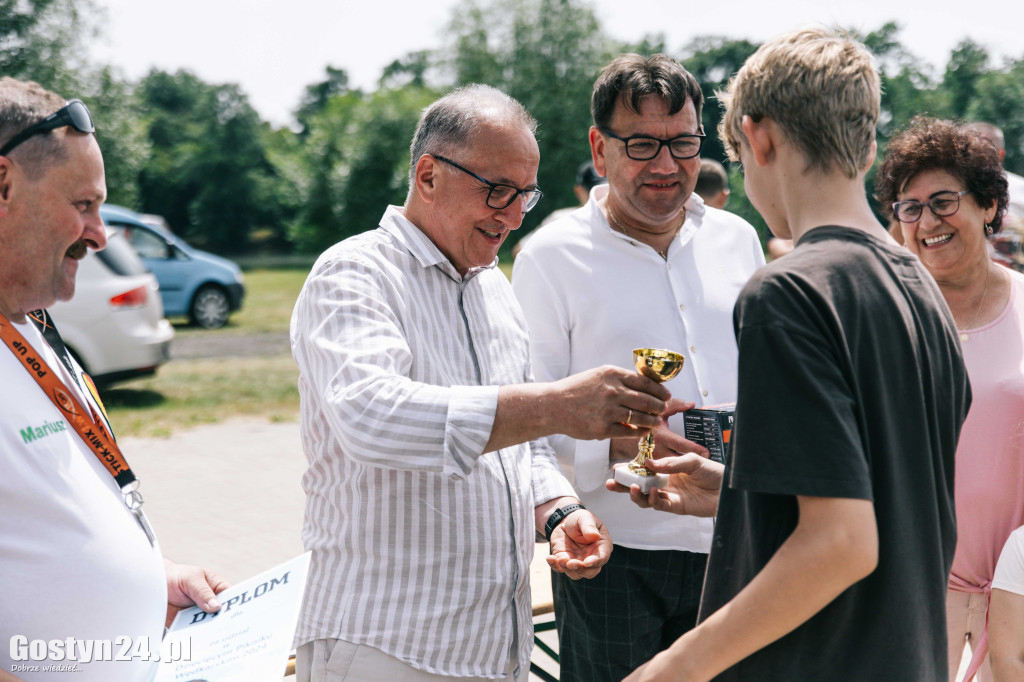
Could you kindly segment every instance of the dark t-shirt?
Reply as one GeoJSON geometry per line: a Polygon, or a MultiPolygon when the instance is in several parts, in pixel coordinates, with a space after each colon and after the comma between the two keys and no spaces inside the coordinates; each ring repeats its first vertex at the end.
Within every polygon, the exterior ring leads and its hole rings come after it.
{"type": "Polygon", "coordinates": [[[942,680],[946,679],[945,593],[956,541],[953,496],[954,452],[971,396],[954,324],[936,284],[916,258],[859,230],[828,226],[805,233],[795,251],[758,271],[742,291],[733,316],[739,347],[739,384],[732,457],[726,472],[699,619],[704,620],[750,582],[793,531],[798,519],[797,495],[874,500],[879,539],[879,563],[873,574],[853,585],[802,626],[723,673],[718,680],[942,680]]]}

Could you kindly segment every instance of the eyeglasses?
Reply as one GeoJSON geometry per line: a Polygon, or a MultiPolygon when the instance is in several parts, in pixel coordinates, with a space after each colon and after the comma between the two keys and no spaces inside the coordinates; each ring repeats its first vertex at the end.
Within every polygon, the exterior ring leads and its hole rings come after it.
{"type": "Polygon", "coordinates": [[[486,206],[496,210],[502,210],[511,205],[522,194],[524,198],[523,213],[527,213],[534,208],[543,196],[543,192],[538,188],[520,189],[512,185],[492,182],[482,177],[445,157],[435,154],[430,154],[435,158],[473,177],[490,188],[486,200],[486,206]]]}
{"type": "Polygon", "coordinates": [[[935,193],[928,201],[923,203],[913,200],[908,200],[892,203],[893,212],[897,220],[902,223],[914,223],[922,217],[924,207],[927,206],[936,217],[947,217],[957,213],[960,203],[960,197],[972,191],[968,189],[960,192],[950,191],[943,191],[935,193]]]}
{"type": "Polygon", "coordinates": [[[645,161],[653,159],[658,156],[663,146],[668,146],[672,157],[678,160],[690,159],[700,154],[705,135],[701,133],[695,134],[685,134],[669,139],[664,139],[643,135],[632,135],[628,137],[622,137],[603,127],[599,127],[600,132],[625,143],[625,150],[628,157],[634,160],[645,161]]]}
{"type": "Polygon", "coordinates": [[[30,126],[14,136],[0,150],[0,156],[6,156],[19,145],[35,135],[45,133],[61,127],[70,126],[80,133],[94,133],[95,129],[92,117],[85,104],[80,99],[71,99],[64,107],[42,120],[30,126]]]}

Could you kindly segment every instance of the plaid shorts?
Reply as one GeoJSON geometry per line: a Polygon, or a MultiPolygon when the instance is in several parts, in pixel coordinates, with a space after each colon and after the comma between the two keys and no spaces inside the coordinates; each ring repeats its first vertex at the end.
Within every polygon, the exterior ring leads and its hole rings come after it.
{"type": "Polygon", "coordinates": [[[559,573],[552,572],[553,599],[559,643],[560,681],[565,682],[618,682],[695,626],[708,555],[674,550],[639,550],[616,545],[610,560],[594,579],[574,581],[559,573]]]}

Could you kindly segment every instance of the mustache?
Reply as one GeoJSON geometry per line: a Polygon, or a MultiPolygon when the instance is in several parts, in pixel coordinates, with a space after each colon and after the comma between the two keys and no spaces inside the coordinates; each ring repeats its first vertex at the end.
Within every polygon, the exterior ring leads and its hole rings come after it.
{"type": "Polygon", "coordinates": [[[66,252],[66,256],[80,261],[86,254],[88,250],[88,245],[84,239],[81,239],[72,244],[66,252]]]}

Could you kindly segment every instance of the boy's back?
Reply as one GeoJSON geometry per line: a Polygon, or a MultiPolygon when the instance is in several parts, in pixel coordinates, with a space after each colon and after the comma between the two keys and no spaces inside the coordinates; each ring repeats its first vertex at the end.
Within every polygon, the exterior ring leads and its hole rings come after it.
{"type": "Polygon", "coordinates": [[[794,253],[761,269],[746,286],[736,306],[735,321],[740,353],[740,379],[732,459],[727,470],[700,616],[701,622],[751,582],[794,530],[798,519],[796,495],[873,500],[878,530],[878,567],[870,576],[856,583],[800,627],[726,671],[719,679],[943,679],[946,668],[945,639],[925,633],[944,633],[944,594],[955,545],[953,498],[953,456],[961,424],[969,406],[969,388],[949,314],[933,280],[914,257],[862,231],[836,227],[820,227],[805,233],[794,253]]]}

